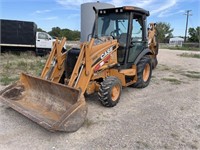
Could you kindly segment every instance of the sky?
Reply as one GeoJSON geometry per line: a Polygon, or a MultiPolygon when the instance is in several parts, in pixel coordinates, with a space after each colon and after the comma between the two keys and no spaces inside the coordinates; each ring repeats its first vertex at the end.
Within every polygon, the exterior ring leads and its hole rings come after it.
{"type": "MultiPolygon", "coordinates": [[[[38,27],[48,32],[54,27],[67,28],[73,30],[80,30],[80,4],[88,2],[97,2],[94,0],[0,0],[0,19],[20,20],[27,21],[32,21],[36,23],[38,27]]],[[[191,10],[191,14],[189,17],[188,27],[195,28],[200,25],[200,0],[99,0],[100,2],[111,3],[117,7],[124,6],[135,6],[143,8],[149,11],[150,15],[147,20],[148,23],[153,22],[165,22],[170,24],[171,28],[174,28],[173,35],[176,36],[184,36],[185,32],[186,24],[186,15],[184,15],[187,10],[191,10]]]]}

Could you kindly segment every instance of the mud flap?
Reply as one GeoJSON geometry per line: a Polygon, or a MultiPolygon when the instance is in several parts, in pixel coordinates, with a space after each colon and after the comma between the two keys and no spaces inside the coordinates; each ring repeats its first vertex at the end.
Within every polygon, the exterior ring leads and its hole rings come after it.
{"type": "Polygon", "coordinates": [[[77,130],[81,127],[85,120],[87,113],[87,108],[84,96],[82,95],[80,90],[64,85],[59,84],[28,75],[22,74],[19,81],[7,87],[0,92],[0,100],[7,105],[30,119],[45,128],[51,131],[60,131],[73,132],[77,130]]]}

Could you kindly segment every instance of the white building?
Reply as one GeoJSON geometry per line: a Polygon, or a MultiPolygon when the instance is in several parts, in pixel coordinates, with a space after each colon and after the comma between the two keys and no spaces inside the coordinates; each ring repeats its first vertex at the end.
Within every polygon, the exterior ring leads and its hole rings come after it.
{"type": "Polygon", "coordinates": [[[182,47],[182,45],[184,41],[184,39],[179,37],[173,37],[175,38],[170,38],[169,43],[170,46],[178,46],[182,47]]]}

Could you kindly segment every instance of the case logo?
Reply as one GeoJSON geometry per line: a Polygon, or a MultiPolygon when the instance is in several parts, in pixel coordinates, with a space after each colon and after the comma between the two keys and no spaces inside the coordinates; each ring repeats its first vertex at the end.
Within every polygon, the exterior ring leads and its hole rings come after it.
{"type": "Polygon", "coordinates": [[[110,47],[108,50],[101,55],[101,60],[111,53],[113,51],[113,47],[110,47]]]}

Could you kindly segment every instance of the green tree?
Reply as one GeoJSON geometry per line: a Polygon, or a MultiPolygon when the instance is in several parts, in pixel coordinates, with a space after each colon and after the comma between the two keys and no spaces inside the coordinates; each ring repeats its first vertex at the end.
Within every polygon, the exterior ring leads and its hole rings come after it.
{"type": "Polygon", "coordinates": [[[49,32],[48,32],[51,36],[60,37],[61,37],[61,29],[58,27],[53,27],[51,31],[49,32]]]}
{"type": "Polygon", "coordinates": [[[51,31],[48,33],[52,36],[54,36],[59,38],[66,37],[68,41],[69,40],[70,41],[75,40],[79,40],[80,38],[80,31],[75,30],[73,31],[69,29],[61,29],[58,27],[53,27],[51,31]]]}
{"type": "Polygon", "coordinates": [[[40,32],[46,32],[46,31],[40,28],[37,28],[37,31],[40,32]]]}
{"type": "Polygon", "coordinates": [[[189,28],[188,33],[189,31],[189,37],[188,41],[191,42],[199,42],[200,38],[200,29],[199,25],[196,29],[194,28],[189,28]]]}
{"type": "Polygon", "coordinates": [[[156,26],[157,34],[157,36],[158,42],[163,43],[168,42],[171,37],[173,37],[173,34],[172,33],[174,29],[171,29],[171,27],[169,23],[162,22],[158,22],[156,26]]]}

